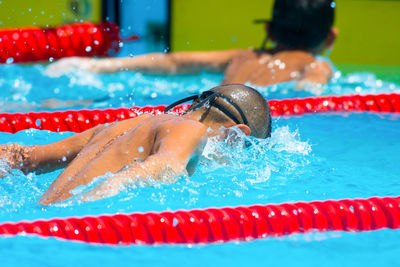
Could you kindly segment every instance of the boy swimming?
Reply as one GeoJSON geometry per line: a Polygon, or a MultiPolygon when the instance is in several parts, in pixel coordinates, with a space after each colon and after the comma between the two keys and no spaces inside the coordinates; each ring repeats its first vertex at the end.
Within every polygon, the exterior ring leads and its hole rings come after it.
{"type": "Polygon", "coordinates": [[[176,176],[187,173],[191,175],[194,171],[198,156],[201,152],[207,138],[214,136],[222,140],[231,133],[230,127],[236,127],[245,134],[259,138],[266,138],[270,136],[271,130],[271,121],[268,103],[261,94],[252,88],[237,84],[216,87],[199,95],[181,100],[167,107],[166,111],[183,101],[194,100],[187,112],[181,116],[166,113],[159,115],[144,114],[134,118],[98,126],[60,141],[46,145],[22,146],[15,144],[0,146],[0,157],[7,161],[11,168],[19,169],[26,173],[33,172],[42,173],[65,167],[62,172],[51,185],[38,202],[45,205],[66,200],[72,196],[71,190],[81,185],[87,185],[95,178],[110,172],[114,175],[100,184],[87,194],[84,200],[94,200],[118,194],[126,185],[151,178],[157,180],[166,174],[176,176]]]}
{"type": "Polygon", "coordinates": [[[192,52],[154,53],[128,58],[95,59],[87,58],[66,58],[48,66],[48,71],[50,75],[70,70],[79,69],[100,73],[108,73],[122,71],[133,71],[149,73],[175,74],[180,73],[197,73],[203,70],[224,72],[223,84],[251,82],[251,84],[263,86],[292,80],[301,82],[320,83],[325,83],[329,81],[332,75],[332,69],[329,63],[320,59],[316,56],[332,46],[337,35],[337,30],[332,27],[334,19],[334,5],[332,0],[275,0],[272,20],[267,22],[266,27],[269,40],[276,44],[273,49],[247,50],[242,49],[207,52],[192,52]]]}

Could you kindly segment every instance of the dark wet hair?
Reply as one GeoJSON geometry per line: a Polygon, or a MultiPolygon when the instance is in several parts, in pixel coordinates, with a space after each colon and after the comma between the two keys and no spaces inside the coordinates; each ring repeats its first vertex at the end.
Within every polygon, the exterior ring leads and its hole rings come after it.
{"type": "MultiPolygon", "coordinates": [[[[234,121],[245,124],[250,127],[251,131],[250,135],[259,138],[266,138],[271,136],[271,117],[268,103],[264,97],[256,90],[250,87],[240,84],[231,84],[227,85],[223,85],[215,87],[209,90],[223,96],[224,97],[216,97],[214,101],[216,105],[211,104],[207,110],[207,117],[217,122],[222,122],[231,116],[226,116],[227,112],[238,118],[234,121]],[[225,112],[221,112],[221,108],[226,111],[225,112]],[[231,101],[227,101],[228,98],[231,101]]],[[[196,107],[196,102],[194,102],[192,106],[196,107]]]]}
{"type": "Polygon", "coordinates": [[[321,44],[327,37],[333,25],[334,19],[334,11],[336,3],[331,0],[275,0],[273,11],[273,17],[270,26],[269,34],[274,37],[277,42],[287,46],[292,49],[296,49],[309,50],[314,48],[321,44]]]}

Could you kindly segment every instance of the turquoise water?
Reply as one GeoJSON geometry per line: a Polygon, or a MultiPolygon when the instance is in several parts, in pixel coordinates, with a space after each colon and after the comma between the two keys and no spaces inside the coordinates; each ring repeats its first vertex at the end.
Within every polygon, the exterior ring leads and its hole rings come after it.
{"type": "MultiPolygon", "coordinates": [[[[121,73],[102,75],[87,73],[79,71],[65,74],[54,78],[51,73],[46,72],[46,68],[41,65],[28,66],[14,65],[0,65],[0,112],[19,112],[68,109],[122,107],[165,104],[182,97],[191,95],[208,89],[219,84],[222,80],[222,74],[216,73],[203,73],[199,75],[186,75],[164,76],[145,75],[138,73],[121,73]]],[[[322,87],[306,88],[306,91],[294,91],[294,83],[286,83],[265,87],[257,87],[268,99],[297,97],[321,95],[363,94],[389,92],[400,92],[400,85],[377,77],[371,72],[360,72],[342,73],[337,70],[331,83],[322,87]]]]}
{"type": "MultiPolygon", "coordinates": [[[[210,140],[201,159],[197,172],[191,178],[183,176],[172,182],[157,183],[144,187],[132,187],[114,197],[90,203],[80,203],[78,193],[76,199],[49,207],[37,206],[36,202],[60,171],[39,175],[14,172],[0,181],[0,222],[71,216],[170,210],[316,200],[395,195],[400,191],[398,155],[400,150],[398,139],[400,126],[399,115],[363,113],[345,114],[338,113],[274,118],[272,138],[266,141],[252,141],[258,143],[249,148],[231,147],[227,144],[210,140]],[[217,154],[224,155],[216,162],[211,159],[217,154]]],[[[158,265],[170,266],[188,264],[196,266],[229,264],[235,266],[268,264],[272,266],[281,265],[311,266],[398,265],[400,231],[382,230],[377,232],[355,233],[331,232],[289,236],[281,238],[270,238],[249,242],[233,242],[222,244],[187,246],[111,246],[93,245],[33,237],[0,238],[0,255],[5,265],[67,266],[91,262],[98,265],[158,265]]],[[[13,103],[14,106],[0,105],[7,111],[17,111],[22,105],[28,110],[49,110],[53,108],[37,106],[46,98],[69,100],[98,99],[95,103],[87,104],[88,108],[119,107],[118,103],[128,106],[133,102],[138,105],[166,103],[174,99],[201,91],[218,84],[222,75],[206,73],[196,76],[163,77],[126,73],[111,75],[90,75],[83,73],[72,73],[56,78],[46,76],[43,67],[0,66],[0,86],[4,103],[13,103]]],[[[324,94],[391,92],[400,89],[396,84],[380,80],[369,73],[347,75],[337,74],[337,79],[326,87],[324,94]]],[[[45,131],[29,130],[14,134],[0,133],[0,143],[41,144],[53,142],[71,135],[73,133],[53,133],[45,131]]],[[[289,89],[293,86],[289,83],[273,87],[259,88],[267,98],[281,98],[312,94],[312,92],[294,93],[289,89]]],[[[74,106],[65,108],[81,108],[82,104],[74,106]]]]}

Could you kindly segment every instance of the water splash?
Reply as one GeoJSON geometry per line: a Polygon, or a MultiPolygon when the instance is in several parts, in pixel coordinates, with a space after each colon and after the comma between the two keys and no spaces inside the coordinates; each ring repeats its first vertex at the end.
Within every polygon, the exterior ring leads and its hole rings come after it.
{"type": "Polygon", "coordinates": [[[400,85],[393,82],[384,81],[377,78],[375,74],[366,72],[362,72],[352,73],[345,75],[341,71],[336,71],[333,76],[332,80],[327,84],[316,84],[298,83],[293,81],[267,86],[259,86],[248,83],[248,85],[258,89],[267,99],[278,99],[300,97],[327,95],[335,95],[358,94],[364,95],[367,94],[372,94],[400,92],[400,85]]]}

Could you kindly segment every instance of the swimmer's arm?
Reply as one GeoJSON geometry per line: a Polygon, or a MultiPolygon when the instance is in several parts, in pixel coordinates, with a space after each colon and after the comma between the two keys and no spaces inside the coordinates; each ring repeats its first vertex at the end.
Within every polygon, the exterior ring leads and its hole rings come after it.
{"type": "Polygon", "coordinates": [[[306,67],[304,71],[302,79],[298,82],[303,83],[328,83],[331,78],[333,74],[333,72],[331,66],[327,62],[319,60],[317,60],[306,67]]]}
{"type": "Polygon", "coordinates": [[[147,159],[128,168],[125,168],[119,171],[112,177],[103,182],[83,197],[83,200],[95,200],[116,195],[128,185],[142,182],[147,183],[149,179],[159,180],[164,177],[173,178],[186,172],[186,166],[193,155],[204,146],[206,128],[202,125],[192,125],[190,129],[184,123],[176,126],[174,130],[163,139],[155,154],[151,155],[147,159]]]}
{"type": "Polygon", "coordinates": [[[11,168],[21,170],[26,174],[30,172],[43,173],[52,171],[64,167],[74,159],[84,146],[92,137],[98,126],[88,130],[57,142],[45,145],[21,146],[15,144],[7,145],[0,145],[0,158],[3,158],[7,160],[11,168]]]}
{"type": "Polygon", "coordinates": [[[49,65],[46,72],[50,75],[67,69],[71,70],[75,68],[97,73],[112,73],[122,71],[135,71],[144,73],[159,74],[197,73],[203,70],[218,72],[222,72],[233,58],[243,52],[243,50],[227,50],[223,51],[191,52],[156,53],[146,54],[132,57],[120,58],[106,58],[102,59],[80,58],[75,57],[71,58],[62,59],[57,62],[49,65]]]}

